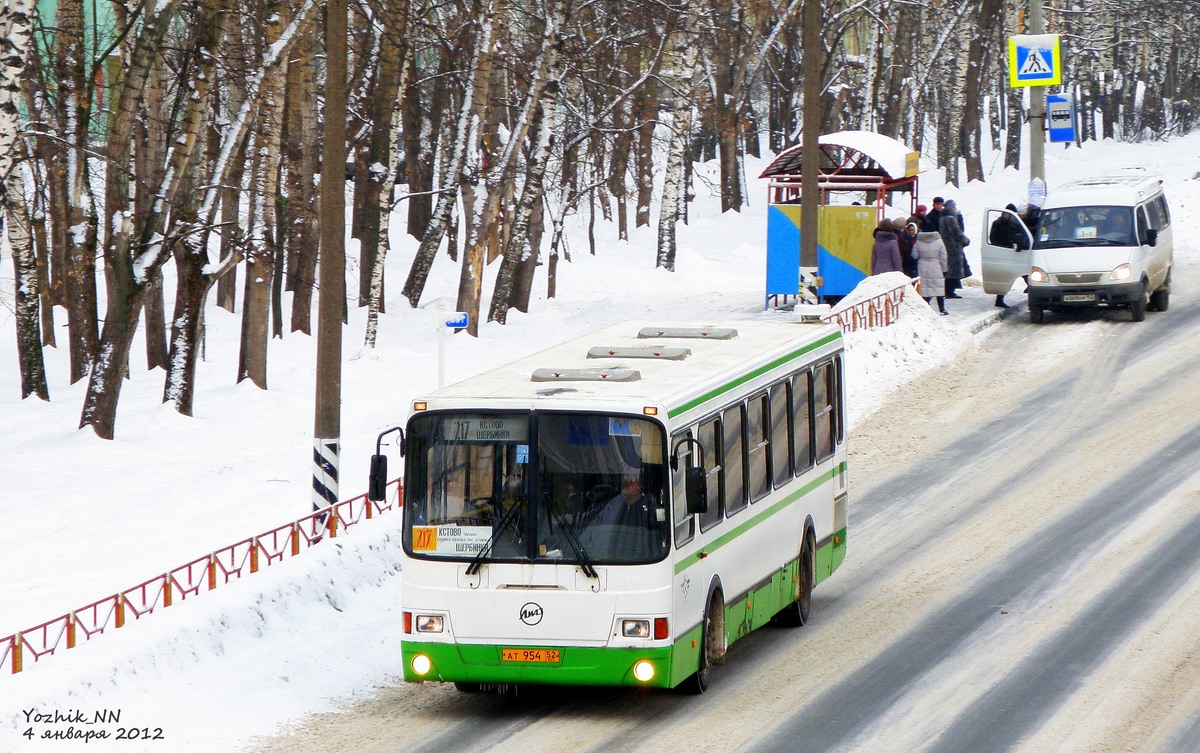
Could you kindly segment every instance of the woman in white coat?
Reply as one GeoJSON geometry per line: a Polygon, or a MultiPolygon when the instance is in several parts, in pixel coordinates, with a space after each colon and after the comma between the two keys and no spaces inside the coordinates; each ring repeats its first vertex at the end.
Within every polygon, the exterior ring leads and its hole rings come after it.
{"type": "Polygon", "coordinates": [[[927,304],[932,298],[936,298],[939,312],[942,316],[948,314],[945,308],[945,276],[948,269],[948,259],[947,250],[939,232],[918,232],[911,253],[913,258],[917,260],[917,268],[920,281],[920,291],[927,304]]]}

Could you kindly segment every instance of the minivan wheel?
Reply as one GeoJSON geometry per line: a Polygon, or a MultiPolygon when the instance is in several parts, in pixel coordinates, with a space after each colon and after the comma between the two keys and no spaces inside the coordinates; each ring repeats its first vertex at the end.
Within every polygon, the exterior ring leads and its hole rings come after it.
{"type": "Polygon", "coordinates": [[[1169,287],[1165,286],[1156,291],[1150,296],[1149,309],[1153,311],[1164,312],[1168,310],[1169,306],[1169,287]]]}
{"type": "Polygon", "coordinates": [[[1044,308],[1041,306],[1036,304],[1030,303],[1028,307],[1030,319],[1031,323],[1039,324],[1044,321],[1044,308]]]}
{"type": "Polygon", "coordinates": [[[1132,322],[1140,322],[1144,321],[1145,317],[1147,301],[1147,297],[1144,288],[1130,304],[1132,322]]]}

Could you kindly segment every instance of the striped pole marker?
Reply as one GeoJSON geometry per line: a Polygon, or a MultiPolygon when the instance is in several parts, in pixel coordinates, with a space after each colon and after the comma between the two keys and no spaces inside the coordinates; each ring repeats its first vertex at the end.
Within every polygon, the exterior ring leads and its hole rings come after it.
{"type": "Polygon", "coordinates": [[[340,440],[336,438],[332,439],[314,438],[314,452],[313,457],[314,469],[312,495],[313,509],[317,510],[335,504],[338,500],[338,468],[340,449],[340,440]]]}

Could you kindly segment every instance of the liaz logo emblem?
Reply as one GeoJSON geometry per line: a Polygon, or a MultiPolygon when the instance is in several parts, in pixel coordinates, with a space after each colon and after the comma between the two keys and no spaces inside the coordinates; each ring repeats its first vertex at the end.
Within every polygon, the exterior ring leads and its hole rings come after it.
{"type": "Polygon", "coordinates": [[[533,602],[528,602],[521,607],[519,616],[521,621],[525,624],[530,626],[534,626],[540,623],[543,617],[544,613],[542,606],[533,602]]]}

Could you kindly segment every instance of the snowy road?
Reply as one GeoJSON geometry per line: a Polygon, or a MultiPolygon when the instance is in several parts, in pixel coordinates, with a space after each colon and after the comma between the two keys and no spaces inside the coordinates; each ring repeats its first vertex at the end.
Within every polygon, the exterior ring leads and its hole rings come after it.
{"type": "Polygon", "coordinates": [[[550,688],[515,698],[463,694],[442,686],[389,686],[345,713],[314,716],[291,736],[263,742],[263,751],[720,751],[1119,751],[1174,752],[1200,750],[1200,492],[1200,313],[1197,274],[1179,269],[1170,311],[1134,325],[1124,311],[1055,316],[1039,327],[1017,312],[980,341],[969,357],[910,386],[894,405],[861,422],[852,437],[851,552],[842,570],[815,592],[813,624],[799,630],[766,629],[733,646],[709,693],[699,698],[660,693],[550,688]]]}

